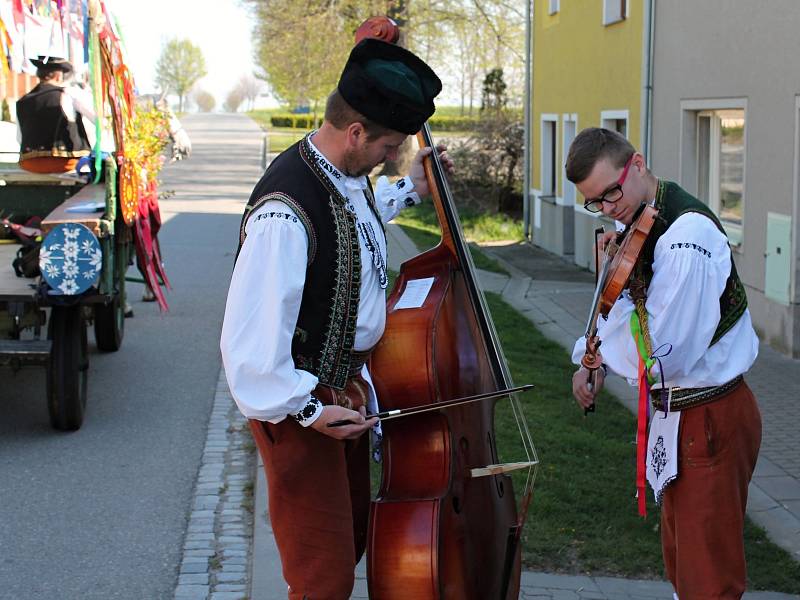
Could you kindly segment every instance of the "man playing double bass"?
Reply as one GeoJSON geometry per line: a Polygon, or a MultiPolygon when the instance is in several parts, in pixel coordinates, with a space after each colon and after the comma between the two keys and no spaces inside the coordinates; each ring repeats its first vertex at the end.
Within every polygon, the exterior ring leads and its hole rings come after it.
{"type": "MultiPolygon", "coordinates": [[[[406,137],[417,132],[434,111],[433,99],[441,90],[441,81],[421,59],[399,46],[368,38],[353,48],[335,91],[328,98],[323,126],[275,158],[253,191],[241,224],[239,248],[228,297],[220,345],[228,383],[238,407],[248,418],[267,473],[269,513],[291,599],[348,599],[354,583],[354,569],[365,549],[370,496],[368,431],[377,421],[364,418],[366,406],[376,413],[375,395],[365,363],[383,333],[386,317],[385,290],[387,283],[386,239],[382,225],[429,192],[421,160],[431,149],[422,149],[413,160],[410,175],[391,185],[382,177],[373,193],[367,174],[384,160],[393,160],[406,137]],[[353,424],[334,428],[327,423],[349,419],[353,424]]],[[[449,168],[453,165],[440,147],[441,157],[449,168]]]]}
{"type": "MultiPolygon", "coordinates": [[[[585,198],[585,209],[600,212],[628,227],[647,203],[660,213],[634,266],[630,284],[598,326],[602,357],[606,367],[636,384],[641,360],[652,384],[650,398],[654,410],[647,446],[647,478],[661,502],[661,530],[664,565],[678,596],[683,599],[738,598],[744,593],[746,578],[743,531],[748,486],[757,458],[761,437],[761,419],[756,400],[741,375],[753,365],[759,344],[751,323],[744,287],[738,276],[724,229],[712,210],[672,182],[659,179],[647,169],[644,158],[620,133],[593,127],[580,132],[570,147],[565,173],[585,198]]],[[[600,369],[594,386],[588,385],[588,371],[583,366],[573,375],[573,392],[580,406],[590,407],[603,384],[604,367],[600,369]]],[[[573,357],[578,364],[586,346],[583,338],[576,345],[573,357]]]]}

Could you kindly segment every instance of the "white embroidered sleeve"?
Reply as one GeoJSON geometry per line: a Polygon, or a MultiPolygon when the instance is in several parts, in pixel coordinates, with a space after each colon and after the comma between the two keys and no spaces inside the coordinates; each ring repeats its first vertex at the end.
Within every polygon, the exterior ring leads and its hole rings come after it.
{"type": "Polygon", "coordinates": [[[411,179],[407,176],[391,184],[386,176],[381,176],[376,183],[375,190],[375,199],[378,210],[384,223],[388,223],[393,219],[405,208],[419,204],[421,200],[418,194],[414,190],[414,185],[411,179]]]}
{"type": "Polygon", "coordinates": [[[720,319],[720,298],[731,270],[730,250],[725,236],[710,219],[698,213],[687,213],[678,218],[656,244],[653,267],[653,279],[649,288],[646,306],[649,318],[649,326],[654,353],[665,354],[656,351],[660,345],[668,345],[664,351],[671,347],[669,354],[661,358],[665,381],[688,376],[708,350],[720,319]]]}
{"type": "MultiPolygon", "coordinates": [[[[708,218],[697,213],[688,213],[678,218],[657,243],[654,254],[653,277],[649,287],[647,300],[648,324],[654,353],[660,355],[666,381],[687,376],[707,351],[720,317],[719,298],[725,286],[730,270],[730,251],[725,237],[708,218]]],[[[607,319],[598,319],[598,333],[602,341],[601,352],[610,369],[634,383],[638,376],[638,354],[631,330],[630,322],[634,304],[626,290],[613,306],[607,319]]],[[[572,355],[573,361],[578,365],[586,347],[584,337],[575,342],[572,355]]],[[[658,375],[657,365],[652,374],[658,375]]]]}
{"type": "Polygon", "coordinates": [[[249,217],[246,228],[247,236],[234,268],[227,301],[220,344],[226,375],[231,392],[240,410],[246,417],[276,423],[291,415],[304,425],[310,425],[319,415],[322,410],[310,410],[311,392],[319,380],[309,372],[295,368],[290,351],[304,286],[307,261],[308,239],[304,227],[294,212],[281,202],[271,201],[249,217]]]}

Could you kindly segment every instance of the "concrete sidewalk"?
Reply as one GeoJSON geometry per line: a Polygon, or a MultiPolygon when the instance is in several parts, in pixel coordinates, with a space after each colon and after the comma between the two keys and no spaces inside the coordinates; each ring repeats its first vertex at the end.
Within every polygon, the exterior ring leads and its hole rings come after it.
{"type": "MultiPolygon", "coordinates": [[[[783,357],[767,347],[762,347],[760,357],[747,379],[761,403],[764,426],[764,440],[755,478],[751,486],[748,514],[766,530],[771,539],[800,559],[800,448],[794,442],[789,401],[800,396],[800,381],[790,378],[790,374],[800,372],[800,362],[783,357]]],[[[527,244],[513,243],[483,248],[509,271],[511,277],[481,271],[478,275],[485,290],[500,293],[506,301],[532,321],[542,333],[571,351],[574,341],[582,335],[593,291],[593,275],[548,253],[527,244]]],[[[672,600],[672,588],[668,582],[601,577],[568,576],[526,571],[522,575],[520,598],[533,598],[633,600],[637,599],[672,600]]],[[[286,588],[280,573],[280,563],[269,523],[263,472],[259,465],[255,495],[255,519],[253,557],[253,573],[250,600],[281,600],[286,598],[286,588]]],[[[398,226],[389,225],[389,267],[397,272],[401,263],[419,252],[398,226]]],[[[622,379],[611,377],[607,387],[628,406],[633,408],[634,392],[622,379]]],[[[358,569],[353,598],[368,598],[363,560],[358,569]]],[[[791,595],[769,592],[745,593],[745,599],[758,600],[798,598],[791,595]]]]}

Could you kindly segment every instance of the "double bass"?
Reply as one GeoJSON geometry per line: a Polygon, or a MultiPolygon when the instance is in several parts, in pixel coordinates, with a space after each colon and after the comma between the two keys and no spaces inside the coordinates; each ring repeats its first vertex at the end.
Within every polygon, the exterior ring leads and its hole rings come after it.
{"type": "MultiPolygon", "coordinates": [[[[367,551],[367,579],[371,600],[415,599],[504,600],[518,597],[521,565],[520,540],[538,462],[518,398],[512,392],[504,396],[515,413],[526,460],[502,464],[498,456],[493,412],[499,396],[514,386],[480,286],[442,165],[435,150],[423,162],[442,235],[439,245],[403,263],[388,302],[386,330],[370,361],[370,371],[383,409],[412,412],[408,417],[383,420],[382,481],[370,511],[367,551]],[[527,468],[526,482],[518,507],[509,471],[527,468]],[[488,395],[492,399],[450,406],[452,399],[488,395]],[[434,407],[438,404],[448,405],[438,410],[413,411],[415,407],[434,407]]],[[[359,33],[396,42],[396,28],[372,19],[359,28],[359,33]]],[[[435,147],[427,123],[417,137],[420,147],[435,147]]]]}

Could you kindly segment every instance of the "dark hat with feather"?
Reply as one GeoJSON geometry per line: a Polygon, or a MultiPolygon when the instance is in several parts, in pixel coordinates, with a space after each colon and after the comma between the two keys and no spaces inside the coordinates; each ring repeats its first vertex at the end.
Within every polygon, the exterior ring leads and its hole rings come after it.
{"type": "Polygon", "coordinates": [[[39,69],[41,70],[56,71],[61,71],[65,73],[73,72],[73,68],[70,62],[64,58],[52,56],[45,56],[41,55],[34,59],[30,59],[31,63],[39,69]]]}

